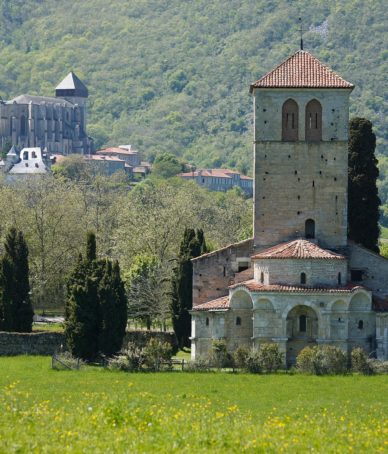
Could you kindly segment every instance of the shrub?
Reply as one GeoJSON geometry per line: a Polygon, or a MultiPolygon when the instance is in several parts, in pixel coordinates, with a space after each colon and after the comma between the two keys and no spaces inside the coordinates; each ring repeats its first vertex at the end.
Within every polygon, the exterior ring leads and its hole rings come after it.
{"type": "Polygon", "coordinates": [[[143,349],[139,347],[135,344],[130,342],[127,346],[127,348],[122,350],[119,354],[108,360],[108,368],[111,369],[128,371],[129,372],[140,371],[144,362],[144,358],[143,349]]]}
{"type": "Polygon", "coordinates": [[[281,367],[282,363],[282,356],[280,352],[277,344],[266,343],[261,345],[259,351],[260,361],[262,370],[270,373],[275,372],[281,367]]]}
{"type": "Polygon", "coordinates": [[[311,347],[305,347],[298,355],[296,360],[296,364],[297,368],[300,372],[306,373],[315,374],[316,351],[311,347]]]}
{"type": "Polygon", "coordinates": [[[237,368],[241,369],[245,369],[246,367],[247,358],[250,352],[249,348],[245,346],[239,346],[233,353],[233,358],[234,364],[237,368]]]}
{"type": "Polygon", "coordinates": [[[342,350],[337,347],[329,345],[325,345],[323,346],[305,347],[300,353],[297,358],[297,368],[302,372],[318,375],[337,374],[344,374],[347,370],[347,360],[346,355],[342,350]]]}
{"type": "Polygon", "coordinates": [[[352,350],[351,355],[351,367],[352,371],[364,374],[364,375],[368,375],[372,373],[372,370],[368,362],[368,357],[365,351],[361,348],[357,347],[352,350]]]}
{"type": "Polygon", "coordinates": [[[63,352],[53,357],[52,365],[52,369],[57,370],[69,370],[80,369],[84,364],[84,362],[79,358],[74,357],[70,352],[63,352]]]}
{"type": "Polygon", "coordinates": [[[192,372],[208,372],[212,369],[210,365],[209,360],[200,358],[193,361],[189,361],[185,367],[185,371],[192,372]]]}
{"type": "Polygon", "coordinates": [[[375,359],[368,359],[367,361],[369,369],[370,369],[371,373],[378,374],[388,374],[388,361],[383,361],[375,359]]]}
{"type": "Polygon", "coordinates": [[[124,355],[118,354],[118,355],[108,359],[108,369],[112,370],[131,371],[129,363],[128,357],[124,355]]]}
{"type": "Polygon", "coordinates": [[[161,369],[162,363],[166,361],[170,361],[172,357],[172,348],[170,344],[162,342],[152,337],[144,348],[142,352],[144,356],[144,363],[148,369],[155,371],[159,371],[161,369]]]}
{"type": "Polygon", "coordinates": [[[262,368],[261,357],[259,350],[252,348],[249,353],[246,359],[246,365],[245,367],[248,372],[253,373],[260,373],[262,372],[262,368]]]}
{"type": "Polygon", "coordinates": [[[227,367],[231,365],[231,357],[227,351],[227,345],[225,340],[214,340],[212,344],[210,355],[210,360],[212,365],[220,369],[224,367],[227,367]]]}

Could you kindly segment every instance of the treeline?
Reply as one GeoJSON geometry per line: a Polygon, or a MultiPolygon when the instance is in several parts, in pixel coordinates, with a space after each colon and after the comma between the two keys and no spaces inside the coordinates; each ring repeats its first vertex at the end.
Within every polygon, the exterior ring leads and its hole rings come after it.
{"type": "Polygon", "coordinates": [[[333,1],[229,0],[227,8],[222,0],[186,2],[179,0],[141,0],[134,2],[123,0],[85,0],[81,2],[48,0],[0,0],[0,94],[4,100],[25,92],[52,96],[56,85],[72,68],[89,88],[89,134],[95,138],[97,147],[108,144],[131,143],[150,159],[162,152],[171,152],[201,167],[218,167],[224,165],[248,172],[252,169],[251,148],[252,101],[248,91],[249,84],[273,68],[299,48],[298,17],[303,13],[304,42],[307,49],[356,86],[351,99],[351,114],[368,118],[374,123],[378,141],[378,152],[383,154],[388,137],[386,129],[388,106],[384,92],[387,67],[387,9],[383,1],[333,1]]]}
{"type": "Polygon", "coordinates": [[[66,279],[84,250],[84,239],[88,229],[96,232],[99,256],[119,261],[125,281],[137,274],[143,274],[135,268],[147,268],[156,281],[148,280],[149,285],[154,285],[162,295],[159,302],[166,300],[169,289],[163,284],[171,280],[185,229],[195,227],[204,231],[207,239],[207,246],[213,249],[251,236],[252,199],[247,199],[237,190],[224,193],[209,192],[200,188],[194,182],[187,182],[177,178],[162,180],[152,178],[129,190],[127,184],[117,176],[110,178],[99,176],[88,177],[87,173],[74,180],[50,176],[40,177],[17,182],[10,185],[0,181],[0,254],[4,253],[3,243],[9,228],[14,227],[23,233],[29,249],[29,268],[31,291],[31,300],[36,310],[55,308],[64,309],[66,279]]]}

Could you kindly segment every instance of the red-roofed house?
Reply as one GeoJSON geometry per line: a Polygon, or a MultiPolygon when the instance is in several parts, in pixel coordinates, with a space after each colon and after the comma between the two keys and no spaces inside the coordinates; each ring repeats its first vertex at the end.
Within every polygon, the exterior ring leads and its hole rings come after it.
{"type": "Polygon", "coordinates": [[[179,174],[182,178],[195,181],[199,185],[213,191],[226,191],[231,189],[234,187],[240,187],[251,198],[253,194],[253,178],[243,175],[236,171],[232,171],[227,169],[203,169],[179,174]]]}
{"type": "MultiPolygon", "coordinates": [[[[379,358],[388,359],[388,260],[347,240],[348,117],[350,92],[355,87],[306,51],[300,50],[251,85],[250,90],[254,100],[254,238],[212,252],[192,260],[193,266],[192,358],[202,357],[208,353],[214,339],[225,339],[230,352],[240,345],[259,347],[264,343],[277,343],[286,365],[294,364],[298,353],[306,346],[332,344],[348,352],[355,346],[361,346],[369,353],[375,351],[379,358]]],[[[220,169],[195,174],[195,178],[214,178],[220,169]]]]}

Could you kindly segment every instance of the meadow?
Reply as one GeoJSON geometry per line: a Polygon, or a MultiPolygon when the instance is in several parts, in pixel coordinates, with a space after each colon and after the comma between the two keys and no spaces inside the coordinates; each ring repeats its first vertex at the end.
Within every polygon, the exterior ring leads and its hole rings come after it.
{"type": "Polygon", "coordinates": [[[210,373],[137,373],[131,374],[89,367],[76,371],[55,371],[50,369],[50,357],[0,358],[0,453],[12,453],[91,452],[95,453],[122,452],[288,452],[292,453],[313,452],[388,452],[388,382],[386,376],[333,376],[321,377],[283,374],[273,375],[253,375],[218,372],[210,373]]]}

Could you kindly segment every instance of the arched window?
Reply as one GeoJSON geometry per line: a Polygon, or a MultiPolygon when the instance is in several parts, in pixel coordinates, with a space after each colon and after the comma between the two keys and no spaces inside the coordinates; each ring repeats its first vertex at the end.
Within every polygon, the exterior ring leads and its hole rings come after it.
{"type": "Polygon", "coordinates": [[[338,285],[340,286],[342,283],[342,279],[341,272],[339,272],[338,275],[338,285]]]}
{"type": "Polygon", "coordinates": [[[260,283],[262,283],[263,285],[264,281],[264,274],[265,273],[261,272],[260,279],[260,283]]]}
{"type": "Polygon", "coordinates": [[[307,219],[305,222],[305,238],[308,239],[314,239],[315,237],[315,221],[311,219],[307,219]]]}
{"type": "Polygon", "coordinates": [[[20,134],[21,136],[25,136],[27,131],[27,126],[26,117],[23,115],[21,115],[20,120],[20,134]]]}
{"type": "Polygon", "coordinates": [[[236,317],[236,326],[241,326],[241,317],[236,317]]]}
{"type": "Polygon", "coordinates": [[[298,141],[298,106],[296,102],[292,99],[288,99],[283,105],[282,110],[282,141],[298,141]]]}
{"type": "Polygon", "coordinates": [[[358,323],[358,329],[361,330],[363,329],[363,320],[359,320],[358,323]]]}
{"type": "Polygon", "coordinates": [[[302,284],[306,284],[306,275],[303,271],[300,276],[300,283],[302,284]]]}
{"type": "Polygon", "coordinates": [[[206,326],[209,326],[209,318],[207,317],[205,322],[206,326]]]}
{"type": "Polygon", "coordinates": [[[307,328],[307,319],[306,315],[300,315],[299,320],[299,331],[302,332],[306,332],[307,328]]]}
{"type": "Polygon", "coordinates": [[[306,105],[305,120],[305,137],[306,141],[322,141],[322,106],[317,100],[313,99],[306,105]]]}

